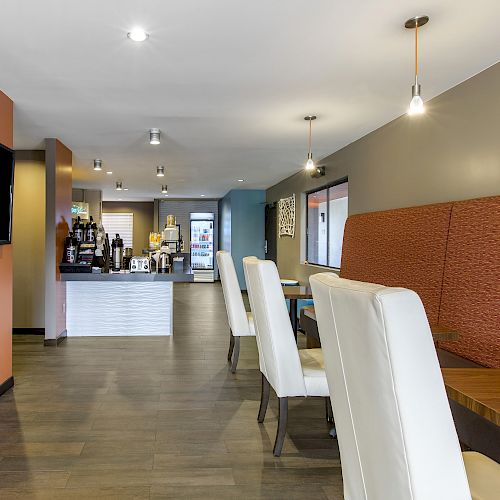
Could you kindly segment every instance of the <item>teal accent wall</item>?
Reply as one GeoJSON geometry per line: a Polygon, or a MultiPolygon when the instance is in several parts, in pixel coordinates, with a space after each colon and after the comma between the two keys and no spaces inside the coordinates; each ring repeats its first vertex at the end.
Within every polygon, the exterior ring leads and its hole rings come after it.
{"type": "Polygon", "coordinates": [[[230,252],[233,258],[241,290],[246,290],[242,260],[245,256],[254,255],[261,259],[265,258],[264,246],[265,242],[265,214],[266,192],[262,190],[230,190],[219,202],[219,214],[220,218],[219,231],[219,248],[230,252]]]}

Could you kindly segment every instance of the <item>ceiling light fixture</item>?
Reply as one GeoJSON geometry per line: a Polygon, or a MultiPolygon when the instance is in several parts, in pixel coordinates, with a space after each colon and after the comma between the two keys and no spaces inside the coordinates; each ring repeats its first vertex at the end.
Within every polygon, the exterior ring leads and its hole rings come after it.
{"type": "Polygon", "coordinates": [[[240,182],[244,182],[244,179],[239,179],[236,181],[240,182]]]}
{"type": "Polygon", "coordinates": [[[161,133],[159,128],[153,128],[151,129],[150,130],[150,144],[153,145],[159,145],[160,143],[160,135],[161,133]]]}
{"type": "Polygon", "coordinates": [[[424,104],[421,95],[421,87],[418,81],[418,29],[429,21],[429,16],[416,16],[410,19],[405,22],[405,28],[415,30],[415,81],[412,87],[412,98],[409,107],[408,114],[411,115],[420,114],[424,113],[424,104]]]}
{"type": "Polygon", "coordinates": [[[127,188],[123,188],[124,191],[128,191],[130,189],[127,188]]]}
{"type": "Polygon", "coordinates": [[[166,194],[168,191],[168,186],[166,185],[162,185],[162,191],[161,189],[162,194],[166,194]]]}
{"type": "Polygon", "coordinates": [[[205,194],[202,194],[199,196],[204,197],[205,197],[205,194]]]}
{"type": "Polygon", "coordinates": [[[122,189],[122,182],[120,181],[116,181],[116,190],[118,191],[122,191],[123,187],[122,189]]]}
{"type": "Polygon", "coordinates": [[[94,165],[93,169],[96,171],[101,171],[102,169],[102,160],[100,159],[94,159],[93,164],[94,165]]]}
{"type": "Polygon", "coordinates": [[[165,173],[165,169],[164,166],[157,166],[157,177],[164,177],[165,173]]]}
{"type": "Polygon", "coordinates": [[[106,171],[107,176],[108,175],[112,175],[114,173],[111,171],[106,171]]]}
{"type": "Polygon", "coordinates": [[[317,119],[315,118],[318,118],[314,115],[309,115],[304,117],[304,121],[305,120],[309,122],[309,144],[307,160],[305,167],[305,169],[309,171],[313,170],[316,167],[312,158],[312,121],[317,119]]]}
{"type": "Polygon", "coordinates": [[[127,37],[133,41],[138,42],[142,42],[149,38],[149,34],[145,32],[142,28],[136,27],[131,30],[131,31],[127,33],[127,37]]]}

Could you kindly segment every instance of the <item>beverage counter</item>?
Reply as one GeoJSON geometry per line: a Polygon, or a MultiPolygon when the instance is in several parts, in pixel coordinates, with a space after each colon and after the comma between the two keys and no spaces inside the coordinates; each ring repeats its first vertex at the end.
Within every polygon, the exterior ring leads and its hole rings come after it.
{"type": "Polygon", "coordinates": [[[61,280],[66,282],[66,322],[67,336],[157,336],[173,334],[173,306],[174,282],[194,282],[194,277],[191,269],[185,267],[183,272],[175,272],[162,274],[121,272],[117,273],[61,273],[61,280]]]}

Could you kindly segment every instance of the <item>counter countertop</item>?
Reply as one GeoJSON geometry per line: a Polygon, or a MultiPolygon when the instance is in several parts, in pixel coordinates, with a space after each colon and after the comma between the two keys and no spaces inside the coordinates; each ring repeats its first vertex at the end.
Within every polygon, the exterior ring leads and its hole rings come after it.
{"type": "Polygon", "coordinates": [[[194,276],[191,269],[187,269],[183,272],[178,272],[161,274],[153,273],[132,273],[128,272],[112,273],[61,273],[61,280],[66,282],[71,281],[88,281],[97,282],[95,281],[110,282],[116,281],[123,282],[190,282],[194,282],[194,276]]]}

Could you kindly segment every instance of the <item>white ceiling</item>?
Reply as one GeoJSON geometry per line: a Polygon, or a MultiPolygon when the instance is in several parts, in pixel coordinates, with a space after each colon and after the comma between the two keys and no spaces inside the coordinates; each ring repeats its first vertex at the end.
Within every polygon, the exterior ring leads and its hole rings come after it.
{"type": "Polygon", "coordinates": [[[42,148],[44,137],[58,137],[74,152],[74,186],[103,189],[104,199],[146,200],[161,196],[155,165],[166,165],[170,197],[220,197],[232,188],[266,188],[301,169],[307,152],[307,124],[302,117],[310,112],[319,115],[313,130],[313,153],[317,159],[325,156],[405,112],[409,101],[413,67],[413,34],[401,27],[406,19],[417,14],[428,14],[432,20],[421,31],[421,80],[424,99],[433,97],[500,60],[499,0],[424,0],[416,3],[405,0],[370,0],[349,2],[337,0],[184,0],[176,2],[161,0],[86,0],[81,2],[58,0],[2,0],[0,22],[0,88],[15,101],[15,149],[42,148]],[[127,39],[126,32],[136,25],[144,27],[151,37],[141,45],[127,39]],[[163,134],[160,147],[148,144],[148,129],[159,126],[163,134]],[[92,171],[92,159],[101,158],[113,175],[92,171]],[[113,189],[118,178],[130,189],[120,194],[113,189]]]}

